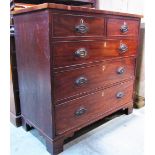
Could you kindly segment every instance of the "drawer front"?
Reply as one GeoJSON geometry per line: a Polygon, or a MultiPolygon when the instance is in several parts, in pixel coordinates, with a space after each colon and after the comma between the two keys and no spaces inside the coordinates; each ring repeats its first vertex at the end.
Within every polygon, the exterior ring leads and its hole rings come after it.
{"type": "Polygon", "coordinates": [[[81,68],[69,71],[57,73],[55,74],[54,81],[55,85],[54,86],[54,97],[55,101],[63,99],[70,97],[74,97],[79,94],[82,93],[91,91],[97,88],[100,88],[109,84],[110,84],[134,77],[134,71],[135,59],[125,58],[127,59],[121,59],[116,61],[110,62],[112,61],[100,63],[99,65],[83,68],[81,68]]]}
{"type": "Polygon", "coordinates": [[[106,89],[96,93],[68,102],[61,105],[56,105],[55,111],[56,119],[56,132],[57,134],[61,134],[66,131],[70,129],[72,129],[84,124],[87,124],[87,122],[91,121],[99,116],[111,111],[118,110],[120,106],[121,106],[127,103],[132,102],[133,82],[129,81],[131,82],[126,82],[106,89]]]}
{"type": "Polygon", "coordinates": [[[53,45],[54,65],[55,68],[60,67],[68,66],[72,65],[79,64],[87,63],[95,61],[117,57],[128,56],[133,56],[136,54],[137,50],[137,40],[131,40],[126,39],[122,40],[115,40],[95,41],[91,41],[71,42],[58,42],[53,45]]]}
{"type": "Polygon", "coordinates": [[[139,25],[139,21],[132,20],[126,19],[108,19],[107,26],[107,35],[110,36],[138,36],[139,25]]]}
{"type": "Polygon", "coordinates": [[[67,37],[84,36],[103,36],[104,34],[104,18],[93,16],[93,17],[81,15],[72,15],[66,14],[68,15],[57,14],[53,14],[53,37],[67,37]]]}

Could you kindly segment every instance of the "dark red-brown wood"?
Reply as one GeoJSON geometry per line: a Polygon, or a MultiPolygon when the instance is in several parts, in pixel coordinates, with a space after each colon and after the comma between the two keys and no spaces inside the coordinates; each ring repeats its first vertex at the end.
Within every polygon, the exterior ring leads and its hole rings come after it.
{"type": "Polygon", "coordinates": [[[104,18],[98,17],[81,15],[81,16],[75,14],[73,15],[68,14],[64,15],[59,14],[55,14],[52,16],[53,20],[53,37],[64,37],[81,36],[103,36],[104,34],[104,18]],[[88,29],[88,31],[84,33],[80,33],[76,31],[75,27],[81,24],[84,24],[88,29]]]}
{"type": "Polygon", "coordinates": [[[49,33],[48,34],[49,26],[48,10],[42,12],[38,12],[31,15],[27,14],[20,16],[15,16],[15,38],[17,50],[17,62],[19,81],[20,92],[21,108],[23,119],[28,120],[32,123],[34,127],[38,128],[45,135],[49,135],[47,136],[51,138],[54,136],[52,128],[53,123],[51,114],[52,112],[52,104],[51,106],[52,101],[51,92],[52,92],[51,88],[50,65],[50,47],[49,43],[50,38],[48,37],[49,33]]]}
{"type": "Polygon", "coordinates": [[[10,74],[11,72],[10,83],[10,120],[14,125],[18,127],[21,126],[21,114],[20,103],[19,92],[18,77],[17,72],[18,72],[17,68],[16,55],[15,42],[14,33],[13,33],[11,34],[10,35],[10,61],[11,69],[10,74]]]}
{"type": "Polygon", "coordinates": [[[138,35],[138,34],[139,28],[138,30],[139,25],[139,21],[135,20],[131,20],[127,18],[119,19],[111,18],[106,22],[108,22],[107,25],[107,35],[110,36],[132,36],[137,37],[138,35]],[[120,29],[123,24],[124,26],[124,24],[128,26],[128,31],[124,33],[123,32],[122,33],[120,29]]]}
{"type": "Polygon", "coordinates": [[[60,11],[64,10],[65,11],[74,11],[86,13],[92,14],[90,13],[105,15],[114,15],[117,19],[117,16],[126,17],[130,18],[131,16],[133,19],[133,20],[137,18],[139,19],[144,17],[143,16],[143,15],[134,14],[122,12],[118,12],[103,10],[99,10],[92,8],[81,7],[75,6],[69,6],[61,4],[43,3],[45,4],[36,5],[33,7],[20,10],[17,11],[13,11],[12,14],[20,14],[28,12],[28,13],[32,12],[39,11],[46,9],[55,9],[60,11]]]}
{"type": "Polygon", "coordinates": [[[78,99],[77,100],[69,101],[60,105],[56,106],[56,132],[57,134],[61,134],[64,132],[73,128],[75,128],[82,124],[89,122],[89,120],[92,120],[100,115],[102,115],[105,113],[114,109],[118,109],[121,105],[131,102],[132,102],[132,96],[133,86],[133,82],[127,82],[125,83],[119,84],[119,85],[108,88],[98,92],[78,99]],[[82,114],[78,116],[76,113],[80,108],[84,108],[86,111],[82,114]],[[125,95],[121,98],[117,98],[116,96],[118,92],[123,92],[124,94],[125,95]]]}
{"type": "Polygon", "coordinates": [[[68,98],[75,96],[79,96],[81,93],[90,92],[91,92],[96,89],[100,89],[108,85],[110,85],[121,81],[131,79],[129,78],[134,78],[134,72],[135,60],[133,59],[129,59],[125,58],[127,59],[120,59],[116,61],[103,62],[96,65],[75,69],[70,71],[62,72],[55,74],[54,79],[54,97],[55,101],[58,101],[63,99],[68,98]],[[81,77],[85,77],[87,80],[85,84],[79,85],[76,84],[76,80],[81,77]],[[117,73],[120,67],[124,67],[124,72],[121,74],[117,73]],[[66,90],[64,91],[61,90],[66,90]]]}
{"type": "Polygon", "coordinates": [[[72,135],[78,130],[96,121],[121,109],[127,109],[125,114],[131,114],[133,107],[133,86],[135,75],[135,66],[137,54],[140,16],[123,13],[117,13],[109,11],[101,11],[93,9],[52,4],[43,4],[31,8],[15,12],[14,13],[15,19],[16,37],[17,59],[21,104],[22,122],[26,130],[34,127],[45,137],[47,149],[52,155],[55,155],[62,152],[64,140],[72,135]],[[114,19],[135,21],[139,24],[131,28],[136,29],[129,32],[137,32],[137,34],[132,36],[130,35],[107,35],[108,19],[114,19]],[[88,32],[80,34],[81,35],[75,33],[75,27],[81,18],[85,20],[81,22],[90,28],[88,32]],[[87,48],[87,55],[83,58],[74,58],[75,51],[80,48],[87,48]],[[121,43],[128,45],[128,49],[125,53],[120,54],[118,49],[121,43]],[[77,116],[82,114],[86,109],[79,109],[84,105],[87,109],[86,114],[77,118],[73,115],[76,111],[77,116]],[[117,91],[125,93],[120,100],[116,98],[117,91]],[[117,74],[117,70],[123,67],[125,71],[121,74],[117,74]],[[77,86],[78,81],[85,83],[83,85],[77,86]]]}
{"type": "Polygon", "coordinates": [[[55,68],[59,67],[63,68],[62,67],[73,65],[81,64],[86,63],[90,63],[96,61],[101,61],[101,60],[114,58],[130,56],[135,56],[137,52],[137,40],[131,39],[110,39],[112,40],[94,41],[82,41],[62,42],[57,42],[53,44],[53,48],[54,62],[54,66],[55,68]],[[75,54],[77,50],[82,49],[80,48],[84,48],[87,53],[86,56],[82,57],[79,57],[75,54]],[[127,45],[128,46],[128,50],[122,54],[119,49],[122,43],[127,45]]]}

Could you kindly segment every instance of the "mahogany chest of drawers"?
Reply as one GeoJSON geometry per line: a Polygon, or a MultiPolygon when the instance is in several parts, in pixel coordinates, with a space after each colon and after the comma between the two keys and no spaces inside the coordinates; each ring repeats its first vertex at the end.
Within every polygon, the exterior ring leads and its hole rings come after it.
{"type": "Polygon", "coordinates": [[[128,114],[132,112],[133,106],[134,86],[136,62],[139,36],[140,16],[131,14],[106,11],[97,10],[89,8],[74,7],[62,5],[50,4],[45,3],[34,7],[14,12],[17,60],[21,106],[22,124],[27,130],[32,126],[36,128],[46,139],[47,149],[51,154],[55,155],[63,151],[63,143],[66,138],[74,134],[74,132],[118,110],[123,109],[128,114]]]}

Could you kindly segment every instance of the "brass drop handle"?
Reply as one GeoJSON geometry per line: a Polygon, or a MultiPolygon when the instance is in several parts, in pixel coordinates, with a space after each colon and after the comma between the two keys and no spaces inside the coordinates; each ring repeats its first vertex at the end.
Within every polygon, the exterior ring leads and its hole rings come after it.
{"type": "Polygon", "coordinates": [[[123,98],[124,97],[124,93],[123,92],[119,92],[116,94],[116,98],[119,99],[123,98]]]}
{"type": "Polygon", "coordinates": [[[119,67],[117,70],[117,74],[123,74],[125,72],[125,68],[123,67],[119,67]]]}
{"type": "Polygon", "coordinates": [[[88,32],[88,27],[84,24],[84,20],[82,18],[80,21],[80,24],[76,26],[75,27],[75,31],[79,33],[82,33],[83,34],[88,32]]]}
{"type": "Polygon", "coordinates": [[[78,86],[80,86],[87,83],[88,82],[87,78],[82,76],[83,77],[80,77],[75,80],[75,84],[78,86]]]}
{"type": "Polygon", "coordinates": [[[87,56],[87,52],[85,48],[81,48],[79,49],[75,52],[75,56],[81,58],[83,58],[87,56]]]}
{"type": "Polygon", "coordinates": [[[120,29],[121,33],[127,33],[128,31],[128,25],[124,23],[125,24],[121,25],[120,29]]]}
{"type": "Polygon", "coordinates": [[[129,50],[128,49],[128,48],[126,44],[121,43],[119,49],[120,53],[124,53],[129,50]]]}
{"type": "Polygon", "coordinates": [[[83,107],[80,107],[79,109],[75,111],[75,115],[78,116],[80,116],[86,113],[87,109],[83,107]]]}

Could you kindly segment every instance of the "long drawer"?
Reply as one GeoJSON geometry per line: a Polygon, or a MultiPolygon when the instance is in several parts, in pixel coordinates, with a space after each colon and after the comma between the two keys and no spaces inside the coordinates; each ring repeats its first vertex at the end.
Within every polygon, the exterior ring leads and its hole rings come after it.
{"type": "Polygon", "coordinates": [[[63,14],[53,14],[53,32],[53,37],[74,37],[91,36],[104,36],[104,30],[105,32],[104,25],[104,19],[103,17],[93,16],[81,15],[63,14]]]}
{"type": "Polygon", "coordinates": [[[115,40],[95,41],[86,41],[66,42],[58,42],[53,44],[53,51],[54,61],[54,68],[68,66],[72,65],[88,63],[90,62],[97,61],[105,59],[121,57],[128,56],[132,56],[136,55],[137,49],[137,40],[123,39],[124,40],[118,39],[119,40],[115,40]]]}
{"type": "Polygon", "coordinates": [[[131,58],[127,58],[125,59],[121,59],[113,61],[109,61],[100,63],[97,65],[87,67],[83,68],[80,68],[73,70],[62,72],[56,73],[54,76],[54,97],[55,101],[71,97],[84,92],[88,92],[97,88],[100,88],[109,84],[112,84],[126,79],[133,78],[134,77],[134,73],[135,59],[131,58]]]}
{"type": "Polygon", "coordinates": [[[121,106],[131,102],[132,105],[133,80],[129,82],[127,82],[111,87],[104,90],[87,96],[68,102],[61,105],[56,105],[55,108],[56,129],[56,134],[60,134],[68,130],[72,129],[88,122],[94,119],[99,116],[104,114],[107,112],[114,110],[116,111],[121,106]]]}

